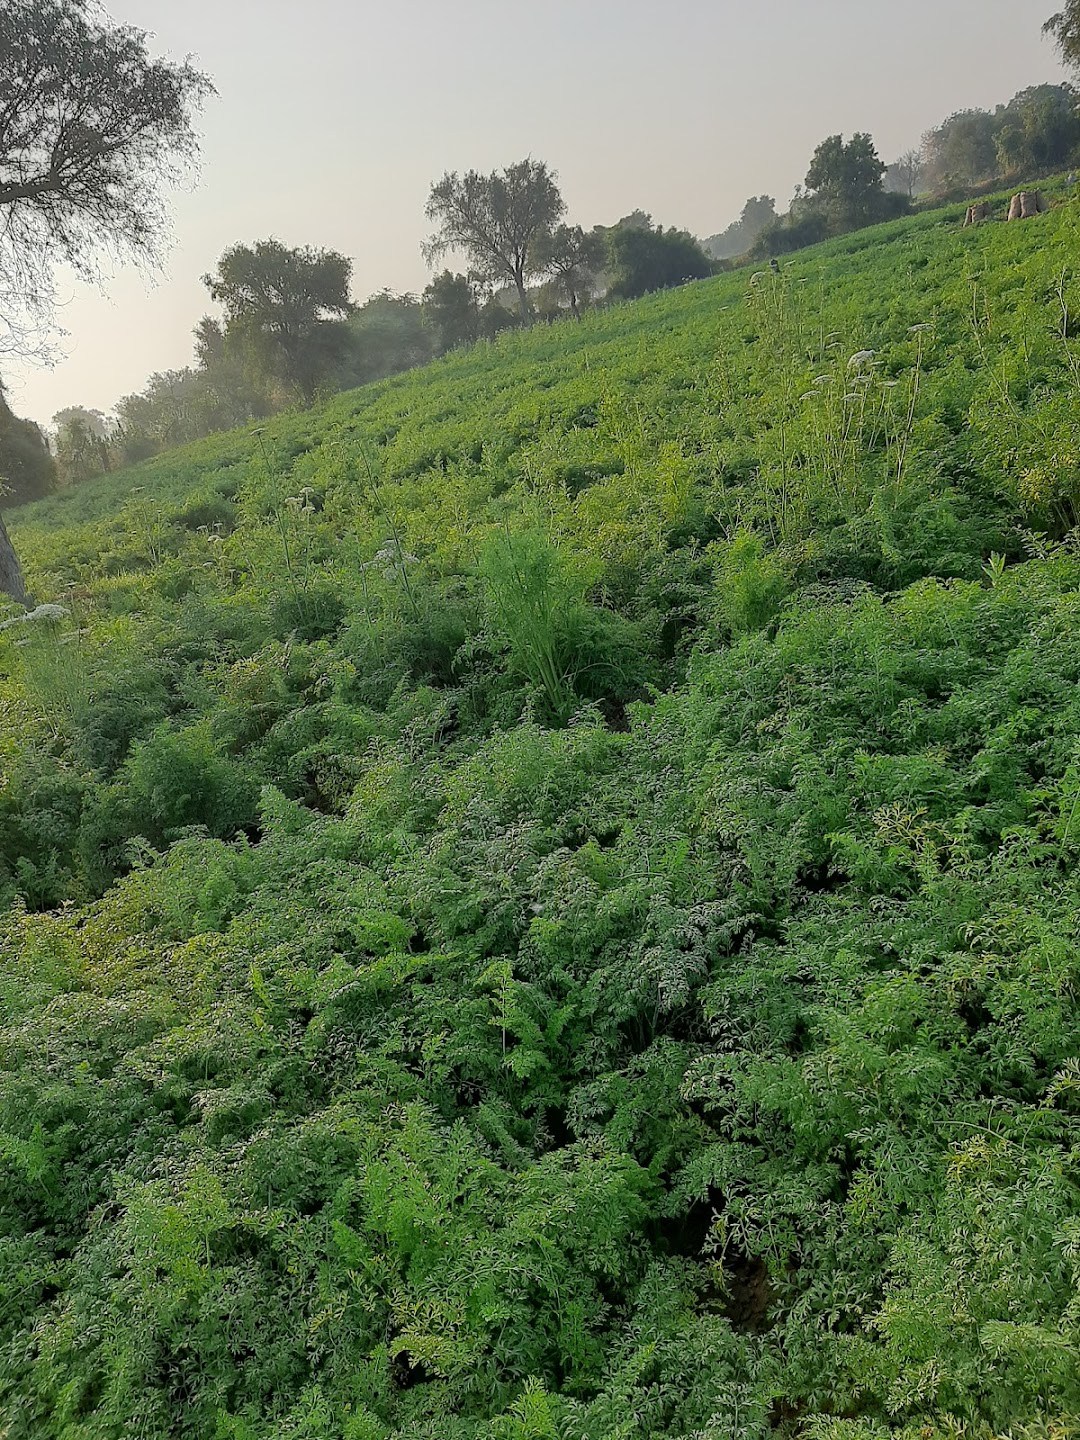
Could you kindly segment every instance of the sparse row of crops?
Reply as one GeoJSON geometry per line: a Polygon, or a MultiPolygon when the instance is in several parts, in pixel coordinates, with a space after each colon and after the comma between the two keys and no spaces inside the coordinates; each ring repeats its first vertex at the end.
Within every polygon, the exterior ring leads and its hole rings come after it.
{"type": "Polygon", "coordinates": [[[13,532],[38,597],[68,612],[0,630],[0,853],[7,901],[0,958],[0,1434],[16,1437],[397,1440],[697,1440],[777,1434],[816,1440],[1055,1438],[1080,1433],[1080,625],[1080,339],[1079,208],[1070,199],[1038,222],[960,232],[952,215],[925,215],[811,250],[778,275],[741,273],[452,356],[425,371],[181,451],[20,512],[13,532]]]}

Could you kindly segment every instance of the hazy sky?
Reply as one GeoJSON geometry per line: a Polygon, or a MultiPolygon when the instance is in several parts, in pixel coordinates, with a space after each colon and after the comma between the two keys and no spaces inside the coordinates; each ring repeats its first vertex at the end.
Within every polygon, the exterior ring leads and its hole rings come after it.
{"type": "Polygon", "coordinates": [[[274,236],[289,244],[331,247],[353,257],[355,299],[382,288],[420,291],[429,277],[419,252],[428,186],[447,169],[492,169],[531,154],[557,169],[573,223],[609,223],[636,207],[705,237],[736,218],[747,195],[770,192],[784,208],[818,141],[830,133],[869,130],[890,162],[952,111],[1007,101],[1019,88],[1062,77],[1054,53],[1039,32],[1054,0],[599,0],[550,0],[530,6],[493,0],[108,0],[114,18],[152,31],[153,50],[194,57],[219,89],[202,116],[202,172],[197,187],[175,199],[175,239],[165,275],[153,282],[128,269],[115,276],[102,293],[67,283],[62,313],[66,358],[52,370],[6,370],[15,410],[45,423],[64,404],[108,409],[119,396],[142,388],[150,373],[190,363],[192,326],[211,308],[200,278],[229,244],[274,236]]]}

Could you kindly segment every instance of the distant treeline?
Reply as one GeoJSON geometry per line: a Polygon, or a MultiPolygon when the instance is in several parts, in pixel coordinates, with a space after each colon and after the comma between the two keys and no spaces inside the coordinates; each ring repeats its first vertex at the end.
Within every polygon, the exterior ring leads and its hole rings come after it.
{"type": "Polygon", "coordinates": [[[152,375],[142,391],[120,398],[110,415],[75,405],[56,414],[52,435],[13,415],[0,390],[0,463],[13,502],[29,500],[211,434],[424,364],[453,349],[493,338],[503,330],[581,313],[583,309],[700,279],[741,260],[775,257],[999,180],[1035,176],[1066,167],[1080,155],[1080,93],[1069,84],[1029,87],[992,111],[961,110],[924,135],[921,145],[886,166],[867,133],[828,137],[819,146],[786,214],[778,214],[773,196],[749,198],[738,220],[701,243],[685,230],[658,225],[642,210],[588,231],[561,222],[565,209],[555,174],[539,161],[526,160],[490,175],[448,175],[432,187],[426,214],[437,226],[424,251],[433,262],[449,252],[469,258],[467,272],[440,271],[420,296],[381,291],[359,306],[350,300],[351,260],[331,250],[286,247],[274,239],[230,247],[204,281],[222,316],[206,316],[196,325],[193,365],[152,375]]]}
{"type": "Polygon", "coordinates": [[[842,185],[821,184],[821,146],[803,186],[797,188],[788,213],[778,216],[774,197],[763,195],[749,198],[739,219],[702,243],[712,259],[766,258],[794,251],[832,236],[895,217],[915,202],[932,204],[962,197],[972,188],[1020,177],[1033,178],[1068,167],[1080,158],[1080,93],[1071,84],[1045,84],[1020,91],[1011,101],[992,110],[960,110],[924,134],[922,142],[879,171],[881,184],[877,184],[878,159],[868,136],[857,137],[845,147],[833,140],[824,142],[833,155],[833,179],[840,175],[842,185]]]}

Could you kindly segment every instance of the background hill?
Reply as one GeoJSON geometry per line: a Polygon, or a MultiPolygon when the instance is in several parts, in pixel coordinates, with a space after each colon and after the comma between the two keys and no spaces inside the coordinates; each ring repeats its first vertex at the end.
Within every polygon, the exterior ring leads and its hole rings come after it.
{"type": "Polygon", "coordinates": [[[0,1408],[10,1437],[620,1437],[1070,1436],[1080,1423],[1078,889],[1080,364],[1077,202],[1060,187],[1049,216],[960,230],[960,210],[911,217],[805,251],[776,274],[740,272],[450,355],[428,368],[175,452],[14,513],[12,532],[43,610],[0,631],[2,930],[0,984],[0,1408]]]}

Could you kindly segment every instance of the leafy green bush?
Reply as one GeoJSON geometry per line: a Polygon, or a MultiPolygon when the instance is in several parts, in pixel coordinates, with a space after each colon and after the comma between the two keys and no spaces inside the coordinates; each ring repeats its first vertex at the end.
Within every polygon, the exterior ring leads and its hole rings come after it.
{"type": "Polygon", "coordinates": [[[180,731],[158,730],[147,739],[137,742],[112,783],[96,789],[87,805],[78,843],[88,876],[94,879],[123,867],[131,841],[143,841],[160,848],[192,829],[202,829],[214,836],[231,836],[254,822],[257,786],[251,774],[217,750],[209,724],[204,721],[180,731]]]}
{"type": "Polygon", "coordinates": [[[766,553],[761,538],[746,530],[735,533],[729,541],[717,547],[717,605],[721,617],[731,631],[737,634],[763,629],[775,619],[790,589],[790,580],[782,560],[774,553],[766,553]]]}

